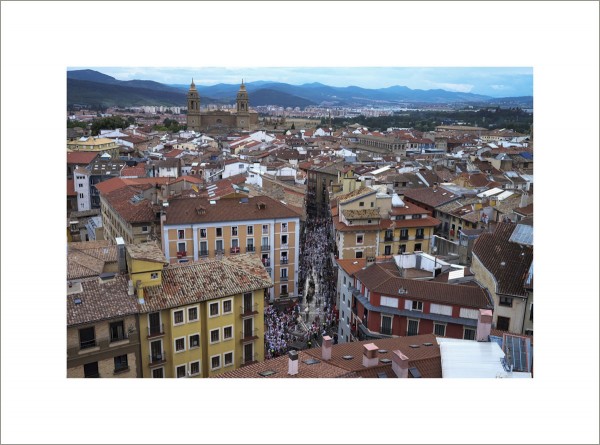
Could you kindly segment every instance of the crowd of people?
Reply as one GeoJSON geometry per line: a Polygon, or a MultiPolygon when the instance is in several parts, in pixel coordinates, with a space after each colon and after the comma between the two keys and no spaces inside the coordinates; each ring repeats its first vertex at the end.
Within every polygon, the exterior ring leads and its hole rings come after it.
{"type": "Polygon", "coordinates": [[[265,308],[265,342],[266,358],[273,358],[285,354],[289,349],[290,344],[294,342],[301,342],[309,348],[317,345],[320,338],[324,335],[331,335],[337,344],[337,309],[335,303],[335,284],[333,267],[331,255],[334,249],[331,227],[332,222],[330,218],[314,217],[309,213],[300,241],[299,288],[299,301],[280,310],[275,304],[265,308]],[[314,307],[313,316],[309,321],[309,305],[314,307]],[[305,303],[305,311],[301,310],[299,303],[305,303]],[[309,288],[305,290],[303,285],[309,282],[309,288]]]}

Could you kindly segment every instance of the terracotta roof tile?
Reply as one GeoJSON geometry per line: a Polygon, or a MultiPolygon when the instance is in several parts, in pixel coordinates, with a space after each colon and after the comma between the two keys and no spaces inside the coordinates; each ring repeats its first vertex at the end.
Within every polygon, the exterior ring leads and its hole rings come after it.
{"type": "Polygon", "coordinates": [[[67,164],[84,166],[89,164],[97,158],[99,154],[98,152],[92,152],[79,151],[75,152],[67,152],[67,164]]]}
{"type": "Polygon", "coordinates": [[[421,188],[409,189],[404,191],[404,196],[418,202],[432,207],[436,207],[460,198],[460,196],[440,187],[435,188],[429,187],[427,188],[421,188]]]}
{"type": "Polygon", "coordinates": [[[67,325],[71,326],[80,324],[96,322],[101,320],[113,318],[137,313],[137,300],[135,296],[128,296],[128,278],[124,275],[117,275],[106,282],[102,282],[97,278],[81,282],[82,292],[67,295],[67,325]],[[76,299],[82,300],[80,304],[76,303],[76,299]]]}
{"type": "Polygon", "coordinates": [[[247,203],[243,203],[236,199],[224,199],[216,200],[214,204],[210,204],[209,200],[204,198],[194,199],[175,199],[170,201],[166,213],[166,225],[179,224],[248,220],[268,219],[277,218],[298,218],[298,214],[287,206],[267,196],[258,196],[256,197],[249,197],[247,203]],[[205,213],[197,212],[198,207],[204,207],[205,213]],[[264,207],[259,206],[264,203],[264,207]]]}
{"type": "Polygon", "coordinates": [[[476,308],[486,308],[491,305],[486,291],[478,286],[459,286],[440,282],[413,280],[400,277],[400,272],[394,262],[376,263],[356,273],[356,277],[372,292],[376,292],[386,295],[398,295],[398,289],[403,288],[407,291],[402,297],[408,299],[412,299],[457,305],[476,308]]]}
{"type": "Polygon", "coordinates": [[[526,297],[525,289],[523,284],[526,278],[533,259],[533,249],[516,243],[509,242],[510,237],[517,225],[507,222],[500,222],[493,233],[482,233],[475,242],[473,252],[485,267],[494,277],[497,283],[496,293],[501,294],[526,297]]]}
{"type": "Polygon", "coordinates": [[[145,242],[147,243],[131,244],[126,245],[127,252],[131,258],[145,261],[162,263],[168,265],[169,263],[161,249],[159,245],[155,242],[145,242]]]}
{"type": "Polygon", "coordinates": [[[145,313],[217,298],[248,292],[259,289],[272,287],[273,283],[259,258],[253,255],[238,255],[220,259],[177,265],[172,265],[162,271],[162,285],[144,288],[144,303],[140,305],[140,312],[145,313]]]}

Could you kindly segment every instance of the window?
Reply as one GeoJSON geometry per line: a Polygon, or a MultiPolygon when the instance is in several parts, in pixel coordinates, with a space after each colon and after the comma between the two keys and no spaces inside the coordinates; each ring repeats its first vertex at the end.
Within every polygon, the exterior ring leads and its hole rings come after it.
{"type": "Polygon", "coordinates": [[[233,365],[233,352],[228,352],[223,354],[223,358],[224,366],[228,366],[233,365]]]}
{"type": "Polygon", "coordinates": [[[223,253],[224,249],[224,245],[223,240],[218,239],[217,241],[216,239],[216,249],[217,253],[223,253]]]}
{"type": "Polygon", "coordinates": [[[356,251],[355,254],[355,258],[357,258],[358,259],[363,257],[363,252],[361,251],[356,251]]]}
{"type": "Polygon", "coordinates": [[[194,361],[196,362],[190,362],[190,375],[195,375],[200,374],[200,362],[198,361],[194,361]]]}
{"type": "Polygon", "coordinates": [[[391,250],[392,246],[391,245],[388,245],[384,246],[384,255],[388,256],[391,255],[391,250]]]}
{"type": "Polygon", "coordinates": [[[396,308],[398,308],[398,298],[389,297],[385,296],[381,296],[380,303],[381,306],[386,306],[396,308]]]}
{"type": "Polygon", "coordinates": [[[190,349],[199,347],[200,346],[199,343],[200,338],[199,334],[194,334],[189,336],[189,347],[190,349]]]}
{"type": "Polygon", "coordinates": [[[343,277],[343,284],[346,285],[347,281],[347,279],[345,275],[343,277]]]}
{"type": "Polygon", "coordinates": [[[288,236],[286,235],[282,235],[281,238],[281,245],[284,246],[288,244],[288,236]]]}
{"type": "Polygon", "coordinates": [[[497,324],[496,328],[499,330],[508,331],[510,326],[510,318],[506,317],[498,316],[497,320],[497,324]]]}
{"type": "Polygon", "coordinates": [[[233,327],[231,326],[227,326],[223,328],[223,340],[229,340],[233,338],[233,327]]]}
{"type": "Polygon", "coordinates": [[[84,198],[84,194],[83,193],[79,193],[79,198],[83,199],[84,198]]]}
{"type": "Polygon", "coordinates": [[[263,224],[262,227],[262,233],[264,234],[268,234],[269,232],[269,225],[267,224],[263,224]]]}
{"type": "Polygon", "coordinates": [[[222,228],[218,227],[216,229],[216,237],[222,237],[222,228]]]}
{"type": "Polygon", "coordinates": [[[182,378],[186,377],[186,366],[185,364],[183,365],[177,366],[176,371],[176,377],[178,378],[182,378]]]}
{"type": "Polygon", "coordinates": [[[216,355],[211,357],[211,369],[213,370],[217,369],[221,367],[220,362],[220,355],[216,355]]]}
{"type": "Polygon", "coordinates": [[[114,359],[114,371],[115,373],[129,369],[128,365],[128,361],[127,354],[123,354],[125,355],[115,356],[114,359]]]}
{"type": "Polygon", "coordinates": [[[87,378],[96,378],[100,377],[99,375],[98,366],[98,362],[94,362],[90,363],[84,364],[84,377],[87,378]]]}
{"type": "Polygon", "coordinates": [[[422,214],[414,214],[413,216],[412,214],[412,219],[420,219],[422,218],[422,214]]]}
{"type": "Polygon", "coordinates": [[[418,228],[416,231],[416,238],[419,239],[423,239],[424,237],[424,229],[422,228],[418,228]]]}
{"type": "Polygon", "coordinates": [[[409,319],[408,318],[407,336],[411,336],[418,335],[419,320],[409,319]]]}
{"type": "Polygon", "coordinates": [[[420,301],[412,301],[412,310],[417,311],[423,311],[423,303],[420,301]]]}
{"type": "Polygon", "coordinates": [[[120,341],[126,339],[124,328],[124,323],[121,319],[121,321],[110,323],[109,327],[110,333],[110,342],[120,341]]]}
{"type": "Polygon", "coordinates": [[[281,268],[280,274],[281,272],[281,278],[283,279],[287,279],[288,275],[288,269],[286,268],[281,268]]]}
{"type": "Polygon", "coordinates": [[[186,243],[184,242],[180,242],[179,244],[178,242],[178,247],[177,252],[180,253],[185,253],[186,251],[186,243]]]}
{"type": "Polygon", "coordinates": [[[415,243],[414,251],[416,252],[418,251],[422,251],[422,244],[420,243],[415,243]]]}
{"type": "Polygon", "coordinates": [[[392,335],[392,317],[388,316],[382,316],[381,327],[381,334],[388,335],[392,335]]]}
{"type": "Polygon", "coordinates": [[[159,273],[157,272],[152,272],[151,275],[151,279],[154,280],[158,279],[159,277],[159,273]]]}
{"type": "Polygon", "coordinates": [[[402,254],[406,252],[406,244],[401,244],[399,247],[399,254],[402,254]]]}
{"type": "Polygon", "coordinates": [[[175,350],[176,352],[180,352],[185,351],[185,337],[183,337],[175,339],[175,350]]]}
{"type": "Polygon", "coordinates": [[[152,378],[164,378],[164,368],[160,367],[162,368],[156,368],[152,370],[152,378]]]}
{"type": "Polygon", "coordinates": [[[434,323],[434,331],[433,333],[437,336],[445,336],[446,328],[446,324],[434,323]]]}
{"type": "Polygon", "coordinates": [[[289,294],[288,293],[288,288],[287,284],[283,284],[285,285],[281,285],[280,297],[281,296],[289,294]]]}
{"type": "Polygon", "coordinates": [[[142,229],[142,233],[147,233],[149,231],[149,227],[147,226],[142,226],[141,231],[142,229]]]}
{"type": "Polygon", "coordinates": [[[219,336],[220,332],[218,328],[217,329],[211,330],[210,333],[210,341],[211,343],[215,343],[219,342],[220,334],[219,336]]]}
{"type": "Polygon", "coordinates": [[[223,303],[223,314],[227,314],[232,312],[232,300],[230,299],[228,300],[224,300],[223,303]]]}
{"type": "Polygon", "coordinates": [[[185,237],[185,231],[183,230],[179,230],[177,231],[178,235],[178,239],[184,239],[185,237]]]}
{"type": "Polygon", "coordinates": [[[206,241],[201,241],[200,244],[200,253],[199,251],[200,256],[208,256],[208,242],[206,241]]]}
{"type": "Polygon", "coordinates": [[[359,204],[360,207],[364,207],[364,202],[362,201],[360,201],[359,204]]]}
{"type": "Polygon", "coordinates": [[[247,235],[252,236],[253,234],[253,227],[254,226],[250,225],[248,226],[247,227],[247,235]]]}
{"type": "Polygon", "coordinates": [[[188,308],[188,323],[191,322],[197,321],[198,319],[198,307],[190,307],[192,308],[188,308]]]}
{"type": "Polygon", "coordinates": [[[503,306],[512,307],[513,299],[514,298],[508,297],[502,297],[502,295],[499,299],[499,305],[503,306]]]}
{"type": "Polygon", "coordinates": [[[372,209],[374,206],[374,202],[371,202],[370,205],[372,209]]]}
{"type": "Polygon", "coordinates": [[[288,223],[281,223],[281,232],[286,233],[288,230],[288,223]]]}
{"type": "Polygon", "coordinates": [[[363,234],[359,234],[357,235],[356,236],[356,244],[363,244],[364,240],[364,236],[363,234]]]}
{"type": "Polygon", "coordinates": [[[231,229],[231,235],[234,236],[238,236],[238,227],[236,226],[232,226],[231,229]]]}
{"type": "Polygon", "coordinates": [[[173,324],[175,325],[179,325],[184,323],[184,311],[182,310],[175,310],[177,311],[173,311],[173,324]]]}
{"type": "Polygon", "coordinates": [[[200,231],[200,238],[206,238],[207,236],[207,229],[205,228],[201,228],[200,231]]]}
{"type": "Polygon", "coordinates": [[[80,349],[84,349],[94,347],[96,346],[95,335],[95,330],[93,326],[88,328],[84,328],[79,330],[80,345],[80,349]]]}
{"type": "Polygon", "coordinates": [[[215,303],[210,303],[209,307],[209,311],[210,317],[214,317],[219,315],[219,303],[217,302],[213,302],[215,303]]]}
{"type": "Polygon", "coordinates": [[[464,332],[463,339],[470,340],[475,340],[475,333],[476,333],[475,329],[469,328],[464,328],[464,332]]]}
{"type": "Polygon", "coordinates": [[[79,188],[83,188],[83,183],[79,183],[78,186],[79,188]]]}

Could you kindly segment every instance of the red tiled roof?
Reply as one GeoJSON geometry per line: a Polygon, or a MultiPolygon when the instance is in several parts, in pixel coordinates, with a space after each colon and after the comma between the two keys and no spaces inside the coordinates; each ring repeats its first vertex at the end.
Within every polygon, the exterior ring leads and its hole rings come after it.
{"type": "Polygon", "coordinates": [[[336,259],[337,264],[349,275],[351,276],[366,266],[366,258],[360,258],[358,259],[336,259]]]}
{"type": "Polygon", "coordinates": [[[168,158],[174,158],[180,155],[184,152],[184,150],[174,149],[167,153],[163,153],[163,157],[168,158]]]}
{"type": "Polygon", "coordinates": [[[144,163],[137,164],[139,165],[129,167],[125,167],[121,170],[120,175],[122,177],[146,177],[146,167],[145,169],[146,164],[144,163]]]}
{"type": "Polygon", "coordinates": [[[104,195],[111,207],[127,222],[132,223],[153,222],[156,218],[155,210],[150,200],[146,199],[136,202],[132,202],[133,197],[139,194],[140,189],[152,186],[148,184],[139,188],[131,187],[118,189],[104,195]]]}
{"type": "Polygon", "coordinates": [[[437,187],[437,189],[430,187],[425,188],[417,188],[404,191],[404,196],[418,202],[432,207],[436,207],[460,198],[460,195],[457,195],[441,187],[437,187]]]}
{"type": "Polygon", "coordinates": [[[387,263],[376,263],[358,272],[355,276],[372,292],[376,292],[387,295],[398,295],[398,289],[403,288],[408,292],[402,298],[458,305],[465,307],[486,308],[491,305],[486,292],[482,287],[460,286],[430,281],[423,281],[400,278],[400,273],[394,262],[387,263]]]}
{"type": "Polygon", "coordinates": [[[249,197],[247,203],[242,203],[236,199],[224,199],[216,200],[214,204],[210,204],[209,199],[200,198],[196,199],[175,199],[170,202],[166,212],[166,220],[165,224],[169,225],[176,224],[185,224],[211,222],[267,219],[278,218],[298,218],[298,214],[287,206],[267,196],[258,196],[256,197],[249,197]],[[196,210],[202,206],[204,209],[205,213],[200,213],[196,210]],[[259,203],[265,203],[264,208],[259,208],[259,203]]]}
{"type": "Polygon", "coordinates": [[[98,152],[92,152],[79,151],[75,152],[67,152],[67,164],[74,164],[84,166],[90,164],[93,160],[97,158],[99,154],[98,152]]]}
{"type": "Polygon", "coordinates": [[[493,276],[497,283],[496,293],[500,294],[526,297],[526,292],[523,284],[528,274],[533,258],[533,249],[513,242],[508,242],[516,226],[513,222],[500,222],[493,233],[482,233],[475,242],[473,249],[473,253],[482,264],[493,276]]]}
{"type": "Polygon", "coordinates": [[[129,186],[142,185],[150,184],[151,185],[161,185],[173,182],[173,179],[168,177],[157,177],[135,178],[121,178],[115,177],[95,185],[96,189],[102,194],[107,194],[119,189],[129,186]]]}

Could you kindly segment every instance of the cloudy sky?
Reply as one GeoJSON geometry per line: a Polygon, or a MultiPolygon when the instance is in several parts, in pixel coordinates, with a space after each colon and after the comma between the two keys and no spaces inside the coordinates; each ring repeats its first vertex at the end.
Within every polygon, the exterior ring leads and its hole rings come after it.
{"type": "Polygon", "coordinates": [[[352,85],[367,88],[383,88],[396,85],[406,86],[412,89],[441,89],[458,92],[466,92],[501,97],[533,95],[533,69],[529,67],[510,68],[506,67],[465,68],[461,67],[436,68],[392,67],[287,67],[271,68],[267,67],[237,68],[229,68],[207,67],[203,68],[163,67],[71,67],[67,69],[92,69],[114,77],[119,80],[130,80],[134,79],[151,80],[167,84],[188,84],[193,77],[197,85],[212,85],[220,83],[239,83],[242,78],[247,82],[263,80],[281,82],[297,85],[306,83],[319,82],[327,85],[344,87],[352,85]]]}

